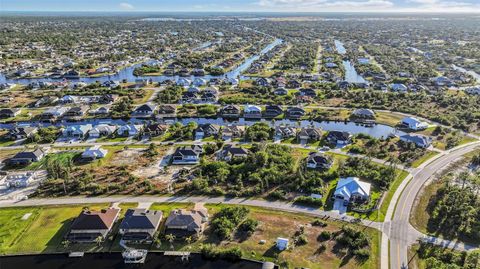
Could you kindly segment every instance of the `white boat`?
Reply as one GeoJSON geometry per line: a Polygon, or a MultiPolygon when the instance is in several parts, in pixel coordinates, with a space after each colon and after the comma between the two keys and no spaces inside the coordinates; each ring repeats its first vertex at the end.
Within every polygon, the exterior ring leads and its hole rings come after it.
{"type": "Polygon", "coordinates": [[[147,255],[148,251],[143,249],[129,249],[122,252],[122,257],[124,258],[124,262],[127,264],[133,264],[144,263],[147,255]]]}

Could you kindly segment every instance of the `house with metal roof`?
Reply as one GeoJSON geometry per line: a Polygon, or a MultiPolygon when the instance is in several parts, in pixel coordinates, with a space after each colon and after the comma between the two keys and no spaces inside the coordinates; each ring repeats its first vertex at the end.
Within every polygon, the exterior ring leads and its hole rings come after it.
{"type": "Polygon", "coordinates": [[[339,199],[343,200],[345,205],[355,201],[364,201],[369,199],[370,195],[371,184],[361,181],[356,177],[349,177],[345,178],[340,178],[337,184],[337,186],[333,196],[335,199],[339,199]]]}
{"type": "Polygon", "coordinates": [[[155,210],[141,209],[128,209],[122,222],[120,226],[119,232],[122,236],[122,240],[126,241],[130,243],[151,243],[155,236],[155,234],[159,227],[163,216],[162,211],[155,210]]]}

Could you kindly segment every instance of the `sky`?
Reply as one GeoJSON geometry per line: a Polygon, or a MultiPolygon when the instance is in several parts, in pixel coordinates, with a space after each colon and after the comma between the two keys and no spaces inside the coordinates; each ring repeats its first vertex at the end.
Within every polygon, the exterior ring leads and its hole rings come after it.
{"type": "Polygon", "coordinates": [[[132,12],[149,11],[170,12],[175,11],[196,12],[207,12],[211,11],[222,12],[476,12],[480,13],[480,0],[0,0],[0,11],[113,11],[132,12]]]}

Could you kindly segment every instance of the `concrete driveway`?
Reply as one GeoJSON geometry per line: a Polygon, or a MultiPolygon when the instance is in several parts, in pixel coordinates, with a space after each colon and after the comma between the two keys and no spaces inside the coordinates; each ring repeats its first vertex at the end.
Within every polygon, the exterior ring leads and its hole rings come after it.
{"type": "Polygon", "coordinates": [[[339,214],[346,214],[347,208],[344,204],[344,200],[340,199],[335,199],[332,210],[337,211],[338,211],[339,214]]]}

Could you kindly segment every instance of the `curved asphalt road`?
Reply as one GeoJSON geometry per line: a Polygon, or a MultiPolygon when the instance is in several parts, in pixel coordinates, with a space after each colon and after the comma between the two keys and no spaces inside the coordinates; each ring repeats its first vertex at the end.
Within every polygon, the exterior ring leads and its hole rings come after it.
{"type": "Polygon", "coordinates": [[[431,176],[446,167],[451,163],[459,159],[465,154],[475,150],[480,144],[480,142],[476,142],[445,152],[432,161],[421,166],[412,173],[413,177],[403,190],[400,187],[397,191],[401,192],[395,207],[395,200],[393,198],[391,206],[395,208],[392,220],[384,223],[384,231],[390,239],[390,269],[399,269],[408,268],[408,255],[407,251],[408,247],[419,239],[427,240],[433,243],[461,250],[468,250],[479,246],[471,246],[456,242],[452,242],[431,237],[425,236],[410,225],[409,219],[417,194],[431,176]]]}

